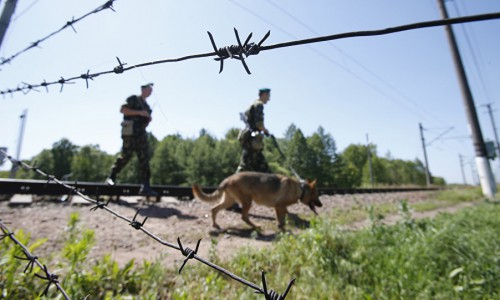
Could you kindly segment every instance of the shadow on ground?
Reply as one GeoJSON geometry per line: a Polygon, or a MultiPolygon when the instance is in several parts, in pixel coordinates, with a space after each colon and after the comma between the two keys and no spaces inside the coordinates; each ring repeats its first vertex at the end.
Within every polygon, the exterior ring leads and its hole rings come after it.
{"type": "MultiPolygon", "coordinates": [[[[284,230],[282,230],[272,233],[264,233],[260,230],[251,228],[245,228],[231,227],[220,229],[214,229],[208,232],[212,237],[217,237],[221,235],[229,235],[244,238],[254,239],[262,241],[271,241],[275,240],[278,235],[286,232],[293,235],[289,228],[292,227],[300,229],[305,229],[310,227],[310,222],[301,218],[297,214],[293,214],[289,213],[287,217],[287,224],[284,230]]],[[[252,213],[251,217],[253,218],[260,219],[275,220],[275,218],[265,216],[253,215],[252,213]]],[[[241,226],[246,226],[243,222],[241,226]]]]}
{"type": "Polygon", "coordinates": [[[179,210],[175,208],[169,207],[158,207],[158,206],[154,204],[140,209],[139,211],[139,215],[146,217],[153,218],[161,218],[165,219],[170,217],[175,216],[180,219],[187,220],[193,220],[198,218],[196,216],[188,215],[183,214],[182,211],[179,210]]]}
{"type": "Polygon", "coordinates": [[[210,236],[217,237],[221,235],[227,235],[236,236],[241,238],[245,238],[254,239],[262,241],[271,241],[275,239],[277,235],[276,233],[266,234],[263,233],[251,228],[242,228],[230,227],[225,229],[217,230],[215,229],[209,232],[210,236]]]}

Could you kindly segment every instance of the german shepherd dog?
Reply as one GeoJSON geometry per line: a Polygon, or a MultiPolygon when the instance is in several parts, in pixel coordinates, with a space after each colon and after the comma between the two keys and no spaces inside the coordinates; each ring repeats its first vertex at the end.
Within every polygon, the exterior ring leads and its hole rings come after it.
{"type": "Polygon", "coordinates": [[[316,180],[312,181],[301,182],[297,179],[277,174],[273,174],[254,172],[241,172],[232,175],[223,180],[215,191],[211,194],[205,194],[198,185],[193,184],[192,188],[193,194],[196,198],[206,202],[214,202],[219,201],[219,203],[212,208],[212,226],[220,230],[220,226],[216,222],[216,216],[219,211],[230,207],[236,202],[240,202],[242,209],[242,220],[254,228],[258,227],[249,220],[249,211],[253,201],[258,204],[275,208],[279,228],[283,228],[285,224],[285,217],[288,212],[286,207],[300,201],[307,206],[317,215],[315,207],[322,207],[316,185],[316,180]]]}

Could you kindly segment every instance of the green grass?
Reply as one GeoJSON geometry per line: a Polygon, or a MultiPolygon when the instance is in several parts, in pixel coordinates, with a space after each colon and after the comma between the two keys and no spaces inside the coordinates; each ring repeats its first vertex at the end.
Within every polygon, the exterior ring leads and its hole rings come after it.
{"type": "MultiPolygon", "coordinates": [[[[339,231],[337,223],[329,219],[316,219],[310,229],[297,236],[284,234],[274,247],[258,251],[243,248],[232,261],[224,263],[224,267],[256,283],[260,282],[261,269],[267,272],[268,286],[282,293],[291,278],[297,278],[288,299],[500,299],[500,238],[497,233],[500,226],[500,205],[484,203],[452,215],[444,214],[433,220],[416,221],[409,218],[403,206],[403,221],[394,226],[384,226],[376,225],[369,229],[356,232],[339,231]]],[[[252,291],[203,266],[192,265],[180,279],[180,283],[173,295],[173,299],[198,299],[201,293],[208,299],[224,299],[224,295],[234,295],[233,299],[258,299],[252,291]]]]}
{"type": "Polygon", "coordinates": [[[462,187],[463,188],[456,188],[446,189],[437,193],[437,200],[450,202],[455,203],[473,201],[480,199],[484,199],[484,196],[482,194],[481,188],[477,187],[470,187],[466,188],[462,187]]]}

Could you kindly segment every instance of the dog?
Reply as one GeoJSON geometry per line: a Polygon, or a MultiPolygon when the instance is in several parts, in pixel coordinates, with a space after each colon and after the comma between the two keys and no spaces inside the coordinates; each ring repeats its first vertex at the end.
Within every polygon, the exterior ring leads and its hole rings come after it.
{"type": "Polygon", "coordinates": [[[219,211],[230,207],[236,202],[240,203],[242,220],[255,229],[259,228],[249,220],[249,211],[253,201],[258,204],[275,208],[279,228],[283,229],[285,222],[285,217],[288,212],[287,207],[300,201],[307,206],[317,215],[315,207],[322,207],[316,185],[317,180],[301,182],[297,179],[278,174],[273,174],[254,172],[238,172],[224,179],[212,194],[205,194],[197,184],[192,184],[192,190],[194,197],[205,202],[214,202],[219,201],[219,203],[212,208],[212,226],[220,230],[220,226],[216,222],[216,216],[219,211]]]}

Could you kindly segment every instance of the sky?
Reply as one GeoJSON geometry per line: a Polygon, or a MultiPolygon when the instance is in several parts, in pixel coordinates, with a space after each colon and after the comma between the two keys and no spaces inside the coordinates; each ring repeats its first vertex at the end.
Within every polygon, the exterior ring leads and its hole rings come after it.
{"type": "MultiPolygon", "coordinates": [[[[154,82],[154,91],[148,102],[153,109],[153,121],[147,129],[160,140],[171,134],[179,134],[186,138],[196,138],[202,128],[219,139],[230,129],[244,126],[238,115],[257,98],[258,88],[271,88],[271,99],[265,108],[265,126],[277,137],[282,137],[292,122],[308,137],[322,126],[334,139],[339,153],[352,144],[375,143],[378,156],[407,160],[424,159],[419,123],[422,124],[430,171],[450,183],[479,183],[475,174],[474,151],[460,89],[444,27],[434,27],[371,37],[357,37],[265,51],[245,59],[252,74],[247,74],[240,61],[228,59],[224,63],[224,70],[219,75],[219,63],[208,57],[142,67],[119,74],[101,75],[88,82],[79,79],[72,84],[50,86],[48,93],[44,88],[0,97],[0,147],[7,147],[10,155],[16,156],[20,139],[21,123],[20,115],[27,110],[20,150],[20,159],[30,159],[65,137],[77,146],[96,145],[111,155],[119,152],[121,147],[119,109],[127,97],[140,92],[140,84],[154,82]],[[460,164],[459,156],[463,156],[464,164],[460,164]]],[[[267,32],[271,32],[263,46],[354,31],[373,30],[440,19],[437,0],[402,1],[398,0],[360,1],[239,0],[185,1],[158,0],[136,1],[117,0],[112,8],[89,16],[46,40],[37,47],[19,55],[8,64],[0,66],[0,90],[5,91],[29,84],[39,84],[89,73],[109,71],[118,65],[117,57],[129,66],[149,62],[213,52],[207,31],[212,33],[218,48],[237,44],[234,32],[235,27],[243,40],[252,32],[251,42],[259,42],[267,32]]],[[[453,26],[473,96],[484,140],[495,141],[492,122],[485,105],[491,103],[493,119],[500,127],[500,84],[500,20],[489,20],[453,26]]],[[[73,18],[79,18],[104,4],[106,0],[18,0],[17,7],[0,48],[0,57],[7,58],[60,28],[73,18]]],[[[450,17],[500,12],[500,0],[454,0],[445,2],[450,17]]],[[[490,162],[495,175],[500,175],[499,159],[490,162]]],[[[6,161],[0,170],[10,169],[10,163],[6,161]]]]}

